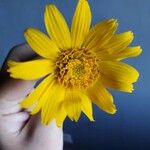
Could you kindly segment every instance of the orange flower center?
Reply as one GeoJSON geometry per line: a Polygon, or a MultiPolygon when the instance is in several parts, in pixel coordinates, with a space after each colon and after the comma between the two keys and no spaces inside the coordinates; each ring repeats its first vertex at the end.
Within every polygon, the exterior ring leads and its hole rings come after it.
{"type": "Polygon", "coordinates": [[[97,60],[93,53],[85,49],[69,49],[67,50],[61,51],[58,57],[56,62],[56,66],[55,73],[57,81],[61,84],[67,88],[87,88],[95,82],[99,75],[97,60]]]}

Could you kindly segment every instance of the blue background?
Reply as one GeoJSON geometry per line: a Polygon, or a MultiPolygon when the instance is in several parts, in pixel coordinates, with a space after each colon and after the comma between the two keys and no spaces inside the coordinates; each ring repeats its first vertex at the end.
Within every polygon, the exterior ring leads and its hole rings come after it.
{"type": "MultiPolygon", "coordinates": [[[[140,71],[141,75],[139,81],[135,86],[135,90],[133,94],[122,93],[113,91],[113,93],[118,111],[116,115],[112,116],[105,113],[100,110],[94,106],[95,123],[91,123],[83,116],[78,123],[73,123],[67,120],[64,126],[66,132],[71,134],[74,142],[74,144],[69,146],[73,149],[77,150],[128,150],[150,150],[150,79],[149,81],[150,73],[150,35],[150,0],[89,0],[93,14],[93,24],[94,24],[101,20],[109,18],[114,18],[118,19],[120,25],[118,32],[122,32],[126,31],[131,30],[135,33],[135,39],[132,45],[141,45],[143,49],[143,54],[138,58],[133,59],[129,59],[128,62],[134,66],[140,71]]],[[[30,26],[36,27],[45,32],[43,20],[43,15],[45,4],[50,3],[56,4],[58,8],[62,11],[67,20],[68,24],[70,25],[71,20],[73,13],[77,0],[0,0],[0,63],[1,65],[10,49],[15,45],[25,42],[23,35],[24,29],[30,26]]]]}

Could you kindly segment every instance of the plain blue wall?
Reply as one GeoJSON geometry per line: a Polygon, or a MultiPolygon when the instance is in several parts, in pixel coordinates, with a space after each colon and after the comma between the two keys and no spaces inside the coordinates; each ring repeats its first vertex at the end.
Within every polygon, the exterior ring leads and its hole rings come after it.
{"type": "MultiPolygon", "coordinates": [[[[135,39],[132,45],[141,45],[143,49],[143,53],[139,58],[131,59],[127,60],[140,71],[141,75],[139,81],[135,86],[135,90],[133,94],[129,94],[118,92],[113,92],[118,110],[117,114],[113,116],[108,115],[104,113],[94,106],[94,112],[96,121],[95,123],[91,123],[84,117],[81,118],[79,123],[72,123],[67,120],[64,126],[65,127],[65,131],[71,133],[75,144],[73,145],[74,149],[89,150],[93,149],[96,150],[122,150],[126,149],[133,150],[150,150],[150,79],[149,81],[150,73],[150,45],[150,0],[89,0],[93,14],[93,24],[94,24],[101,20],[109,18],[114,18],[118,19],[120,25],[118,32],[124,32],[122,31],[132,30],[135,34],[135,39]]],[[[0,63],[1,65],[10,49],[15,45],[25,42],[23,35],[24,29],[30,26],[36,27],[45,32],[43,20],[43,13],[45,4],[50,3],[55,3],[63,13],[67,20],[69,25],[71,21],[72,16],[77,0],[0,0],[0,63]]]]}

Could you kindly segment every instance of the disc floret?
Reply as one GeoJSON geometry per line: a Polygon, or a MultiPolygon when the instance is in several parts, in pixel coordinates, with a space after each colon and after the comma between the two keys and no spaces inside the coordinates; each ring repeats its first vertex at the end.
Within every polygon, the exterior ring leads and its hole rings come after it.
{"type": "Polygon", "coordinates": [[[56,67],[55,72],[56,78],[59,83],[67,88],[78,88],[80,89],[85,88],[83,89],[87,88],[95,82],[99,75],[99,73],[97,61],[96,56],[88,50],[83,48],[81,49],[70,49],[61,51],[61,52],[58,57],[56,63],[56,67]]]}

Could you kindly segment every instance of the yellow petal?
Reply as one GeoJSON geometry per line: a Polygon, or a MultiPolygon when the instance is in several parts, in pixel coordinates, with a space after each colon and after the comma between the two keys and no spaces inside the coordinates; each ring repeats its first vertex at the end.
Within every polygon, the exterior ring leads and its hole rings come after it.
{"type": "Polygon", "coordinates": [[[100,78],[100,82],[102,83],[104,87],[109,88],[116,90],[123,91],[123,92],[127,92],[131,93],[133,90],[133,84],[131,83],[125,82],[121,81],[123,82],[116,80],[118,79],[111,79],[106,76],[101,74],[100,78]]]}
{"type": "Polygon", "coordinates": [[[101,73],[105,76],[106,76],[111,79],[114,80],[120,81],[121,82],[132,83],[136,82],[139,76],[139,74],[137,70],[131,66],[121,62],[113,61],[101,61],[100,64],[99,68],[101,73]]]}
{"type": "Polygon", "coordinates": [[[102,46],[109,41],[109,40],[113,35],[113,34],[116,30],[118,26],[117,20],[113,19],[108,19],[110,20],[105,20],[99,23],[92,28],[89,32],[89,33],[85,39],[84,44],[83,42],[83,46],[87,48],[88,49],[94,49],[96,52],[96,50],[100,50],[101,45],[102,46]]]}
{"type": "Polygon", "coordinates": [[[93,116],[92,103],[88,96],[84,94],[80,94],[81,98],[81,108],[84,113],[90,120],[90,121],[94,121],[93,116]]]}
{"type": "Polygon", "coordinates": [[[31,115],[34,115],[37,114],[41,109],[42,108],[42,105],[47,93],[48,93],[46,92],[43,94],[44,96],[42,96],[42,98],[41,97],[37,104],[34,106],[34,108],[32,109],[32,111],[31,111],[31,115]],[[43,98],[44,98],[44,99],[43,98]]]}
{"type": "Polygon", "coordinates": [[[18,62],[10,60],[8,61],[7,62],[8,67],[12,67],[18,64],[18,62]]]}
{"type": "Polygon", "coordinates": [[[122,50],[121,52],[117,53],[118,52],[111,53],[111,54],[105,51],[101,51],[97,52],[97,55],[100,60],[121,60],[132,57],[136,57],[140,55],[142,52],[142,50],[140,46],[135,46],[137,47],[128,47],[122,50]]]}
{"type": "Polygon", "coordinates": [[[28,108],[35,104],[37,101],[37,104],[40,98],[48,87],[49,87],[53,80],[53,77],[51,76],[49,76],[47,77],[38,85],[34,91],[30,94],[20,103],[21,107],[26,108],[28,108]]]}
{"type": "Polygon", "coordinates": [[[46,98],[45,102],[42,106],[42,114],[41,112],[42,119],[42,123],[46,125],[54,119],[56,112],[57,114],[58,107],[62,102],[64,99],[64,97],[65,91],[63,87],[55,83],[53,83],[50,88],[49,90],[49,94],[47,100],[46,98]],[[57,94],[58,93],[60,94],[57,94]]]}
{"type": "Polygon", "coordinates": [[[88,34],[91,23],[91,12],[90,7],[87,0],[79,0],[78,4],[77,5],[77,9],[76,7],[75,13],[73,17],[71,30],[72,46],[74,48],[80,48],[82,45],[83,41],[87,34],[88,34]]]}
{"type": "Polygon", "coordinates": [[[81,113],[81,100],[79,94],[79,93],[80,92],[76,91],[67,90],[65,94],[64,106],[66,110],[68,116],[73,122],[73,120],[78,121],[79,118],[81,113]]]}
{"type": "Polygon", "coordinates": [[[64,121],[67,115],[66,111],[63,104],[64,103],[60,104],[57,108],[56,115],[55,113],[56,123],[58,127],[62,127],[64,121]]]}
{"type": "Polygon", "coordinates": [[[56,5],[47,5],[45,10],[45,14],[44,18],[45,20],[45,24],[47,31],[49,35],[52,39],[57,44],[59,48],[64,49],[72,48],[71,47],[71,41],[70,32],[67,24],[63,16],[55,6],[56,5]]]}
{"type": "Polygon", "coordinates": [[[118,56],[117,60],[121,60],[131,57],[135,57],[139,56],[142,52],[142,50],[140,46],[135,46],[137,47],[128,47],[119,53],[118,56]]]}
{"type": "Polygon", "coordinates": [[[10,68],[7,70],[10,74],[11,77],[19,79],[29,80],[33,80],[38,79],[45,76],[53,71],[53,65],[51,60],[45,59],[38,59],[40,60],[36,60],[25,62],[19,62],[11,61],[13,60],[8,61],[8,64],[10,68]]]}
{"type": "Polygon", "coordinates": [[[52,58],[52,59],[57,56],[57,55],[59,51],[59,50],[55,43],[51,40],[50,39],[50,38],[43,33],[37,30],[38,29],[31,28],[29,28],[25,30],[24,35],[28,43],[33,50],[38,54],[43,57],[48,58],[52,58]]]}
{"type": "Polygon", "coordinates": [[[48,87],[47,85],[47,89],[46,87],[45,91],[43,91],[43,93],[39,98],[37,102],[36,102],[34,107],[31,112],[31,115],[37,114],[42,108],[42,107],[46,100],[47,102],[49,99],[48,100],[49,96],[48,98],[49,94],[49,93],[51,86],[51,85],[50,83],[48,87]]]}
{"type": "Polygon", "coordinates": [[[95,84],[95,85],[87,90],[87,92],[89,96],[96,105],[104,111],[108,113],[113,114],[116,112],[116,108],[113,102],[113,98],[111,94],[103,87],[99,81],[95,84]]]}
{"type": "Polygon", "coordinates": [[[118,52],[116,53],[120,52],[128,46],[133,40],[134,36],[132,32],[131,31],[127,31],[129,32],[125,32],[120,34],[115,35],[110,39],[108,43],[101,47],[103,49],[104,49],[110,53],[110,54],[113,53],[118,52]]]}

